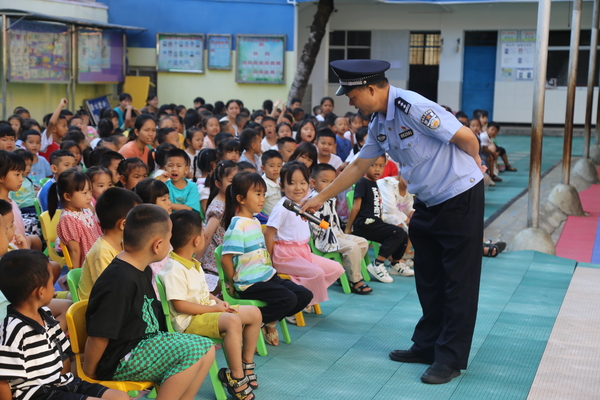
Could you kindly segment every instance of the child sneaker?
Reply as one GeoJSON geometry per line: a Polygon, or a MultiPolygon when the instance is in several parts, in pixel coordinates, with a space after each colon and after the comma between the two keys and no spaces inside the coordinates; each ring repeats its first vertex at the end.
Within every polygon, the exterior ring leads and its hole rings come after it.
{"type": "Polygon", "coordinates": [[[390,276],[385,267],[383,263],[377,266],[373,264],[368,264],[367,269],[374,277],[380,281],[385,283],[389,283],[393,282],[393,278],[390,276]]]}
{"type": "Polygon", "coordinates": [[[404,262],[401,261],[394,264],[392,264],[389,270],[389,273],[393,275],[409,276],[413,276],[414,275],[414,271],[409,268],[404,262]]]}
{"type": "Polygon", "coordinates": [[[414,261],[411,259],[407,259],[403,260],[406,265],[407,266],[412,269],[414,269],[414,261]]]}

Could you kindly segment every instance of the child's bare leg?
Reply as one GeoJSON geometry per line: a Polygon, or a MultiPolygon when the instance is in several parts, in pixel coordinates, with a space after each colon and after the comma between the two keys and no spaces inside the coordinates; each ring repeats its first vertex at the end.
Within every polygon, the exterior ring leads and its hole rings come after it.
{"type": "Polygon", "coordinates": [[[244,376],[242,365],[242,351],[241,347],[242,343],[242,324],[240,316],[235,313],[222,313],[219,318],[218,323],[220,333],[225,333],[224,344],[224,349],[226,353],[229,368],[231,371],[232,377],[236,379],[242,379],[244,376]]]}
{"type": "MultiPolygon", "coordinates": [[[[256,346],[260,331],[262,322],[262,315],[258,307],[252,306],[245,306],[243,305],[238,307],[238,315],[244,327],[243,330],[243,339],[242,362],[246,364],[253,363],[256,346]]],[[[252,369],[244,370],[245,375],[252,375],[255,371],[252,369]]]]}
{"type": "Polygon", "coordinates": [[[505,166],[505,167],[509,167],[510,165],[509,161],[508,160],[507,154],[505,152],[501,157],[505,166]]]}
{"type": "Polygon", "coordinates": [[[42,252],[42,243],[40,238],[36,235],[29,235],[26,237],[29,243],[29,248],[35,250],[42,252]]]}
{"type": "Polygon", "coordinates": [[[156,400],[190,400],[194,399],[214,360],[215,354],[214,345],[200,360],[190,367],[183,371],[171,376],[164,381],[157,396],[156,400]]]}
{"type": "MultiPolygon", "coordinates": [[[[130,398],[128,394],[124,392],[119,390],[109,389],[102,395],[102,399],[115,400],[129,400],[130,398]]],[[[97,399],[95,398],[87,397],[89,398],[87,399],[97,399]]]]}
{"type": "Polygon", "coordinates": [[[59,323],[60,328],[65,332],[67,331],[66,317],[66,313],[69,308],[72,304],[72,300],[62,299],[52,299],[48,305],[54,317],[59,323]]]}

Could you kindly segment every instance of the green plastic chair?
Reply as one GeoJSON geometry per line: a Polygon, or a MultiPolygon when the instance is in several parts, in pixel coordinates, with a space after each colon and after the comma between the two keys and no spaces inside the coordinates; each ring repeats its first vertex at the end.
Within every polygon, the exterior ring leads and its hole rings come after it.
{"type": "MultiPolygon", "coordinates": [[[[233,305],[252,305],[258,307],[266,306],[265,302],[259,300],[243,299],[237,297],[232,297],[227,290],[226,284],[227,280],[221,264],[222,248],[222,244],[216,248],[215,255],[216,263],[218,270],[219,277],[221,285],[223,300],[233,305]]],[[[285,344],[291,343],[291,338],[286,320],[282,318],[279,322],[285,344]]],[[[259,355],[266,356],[268,353],[263,334],[261,328],[259,339],[257,343],[257,351],[259,355]]]]}
{"type": "Polygon", "coordinates": [[[66,278],[69,290],[71,294],[73,303],[81,301],[78,295],[78,287],[82,271],[80,267],[76,269],[71,269],[68,273],[66,278]]]}
{"type": "MultiPolygon", "coordinates": [[[[176,332],[173,327],[170,318],[170,312],[165,290],[164,285],[159,275],[156,275],[155,279],[163,312],[166,322],[167,328],[169,332],[176,332]]],[[[218,377],[219,368],[216,359],[209,370],[209,374],[215,395],[217,400],[226,400],[227,396],[221,382],[218,377]]],[[[215,343],[223,343],[223,340],[219,338],[209,338],[215,343]]]]}
{"type": "Polygon", "coordinates": [[[36,198],[38,197],[34,198],[34,205],[36,212],[37,217],[38,217],[39,220],[39,216],[40,217],[42,213],[41,206],[40,206],[38,198],[36,198]]]}
{"type": "MultiPolygon", "coordinates": [[[[348,208],[350,211],[353,207],[354,201],[354,190],[347,192],[346,197],[348,208]]],[[[380,246],[380,244],[376,242],[370,241],[368,241],[370,247],[372,247],[375,255],[375,258],[377,258],[379,252],[380,246]]],[[[371,262],[370,258],[367,251],[367,253],[365,256],[365,260],[364,260],[366,264],[370,264],[371,262]]],[[[366,270],[366,265],[365,268],[366,270]]],[[[363,273],[364,275],[364,270],[363,273]]]]}

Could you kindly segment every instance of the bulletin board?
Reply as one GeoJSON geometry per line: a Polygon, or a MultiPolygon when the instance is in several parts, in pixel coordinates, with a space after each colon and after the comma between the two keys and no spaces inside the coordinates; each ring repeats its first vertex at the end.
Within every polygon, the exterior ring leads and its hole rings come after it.
{"type": "Polygon", "coordinates": [[[157,33],[157,71],[164,72],[204,73],[204,34],[181,34],[157,33]]]}
{"type": "Polygon", "coordinates": [[[120,83],[124,81],[125,69],[125,41],[123,32],[119,31],[107,31],[91,29],[79,29],[77,36],[77,43],[78,55],[77,59],[78,71],[78,83],[120,83]]]}
{"type": "Polygon", "coordinates": [[[100,120],[100,114],[103,109],[108,109],[112,108],[107,95],[96,98],[85,100],[85,104],[91,116],[92,122],[97,126],[100,120]]]}
{"type": "Polygon", "coordinates": [[[223,70],[232,70],[232,65],[231,49],[232,47],[232,35],[225,35],[209,34],[207,38],[208,58],[208,69],[223,70]]]}
{"type": "Polygon", "coordinates": [[[52,24],[22,20],[12,24],[8,33],[8,43],[9,65],[8,80],[12,82],[55,83],[68,82],[70,77],[70,36],[68,27],[64,25],[52,24]]]}
{"type": "Polygon", "coordinates": [[[243,83],[285,84],[284,73],[286,41],[285,35],[236,35],[236,48],[237,52],[236,75],[236,82],[243,83]]]}
{"type": "Polygon", "coordinates": [[[534,78],[534,71],[536,59],[536,30],[522,30],[520,31],[499,31],[499,37],[498,56],[499,61],[498,65],[499,75],[497,80],[502,81],[532,81],[534,78]]]}

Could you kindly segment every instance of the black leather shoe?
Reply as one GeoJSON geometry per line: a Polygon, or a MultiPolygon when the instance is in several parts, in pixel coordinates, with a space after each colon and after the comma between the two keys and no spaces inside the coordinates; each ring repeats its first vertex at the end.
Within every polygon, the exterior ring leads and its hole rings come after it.
{"type": "Polygon", "coordinates": [[[389,355],[390,359],[394,361],[406,363],[412,363],[433,364],[433,357],[427,357],[422,354],[413,352],[412,350],[393,350],[389,355]]]}
{"type": "Polygon", "coordinates": [[[431,367],[429,367],[421,377],[422,382],[432,384],[442,384],[450,382],[453,378],[458,377],[461,373],[459,369],[456,369],[446,365],[438,362],[434,362],[431,367]]]}

